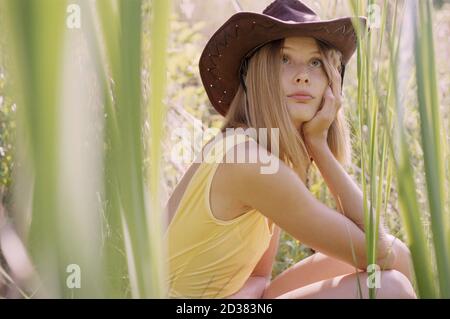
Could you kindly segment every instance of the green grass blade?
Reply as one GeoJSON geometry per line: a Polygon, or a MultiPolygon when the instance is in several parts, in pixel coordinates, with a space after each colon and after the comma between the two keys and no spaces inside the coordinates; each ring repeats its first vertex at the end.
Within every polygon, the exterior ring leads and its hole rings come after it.
{"type": "Polygon", "coordinates": [[[448,220],[445,209],[445,194],[443,152],[441,146],[442,126],[440,120],[439,104],[437,90],[437,85],[432,20],[432,6],[430,1],[416,1],[418,19],[414,19],[414,53],[416,64],[416,77],[417,81],[422,143],[423,148],[429,207],[431,218],[431,226],[439,279],[441,297],[450,299],[450,244],[448,234],[448,220]]]}
{"type": "Polygon", "coordinates": [[[166,53],[169,34],[169,26],[171,6],[171,1],[163,0],[153,1],[153,13],[151,23],[151,28],[152,36],[151,43],[150,70],[151,92],[149,108],[149,117],[151,142],[149,148],[150,168],[148,172],[148,180],[151,197],[150,198],[151,207],[150,224],[152,236],[152,258],[154,261],[154,266],[151,270],[151,274],[152,280],[155,284],[153,294],[158,297],[163,297],[167,288],[165,280],[167,274],[163,263],[165,251],[163,251],[162,232],[162,227],[164,219],[162,213],[161,193],[160,189],[162,148],[160,143],[163,139],[163,124],[165,120],[166,106],[163,101],[166,90],[166,62],[167,58],[166,53]]]}
{"type": "Polygon", "coordinates": [[[62,296],[65,289],[65,268],[62,261],[63,249],[58,228],[58,151],[57,146],[59,142],[58,125],[58,102],[60,89],[59,72],[60,63],[62,58],[62,39],[64,30],[65,2],[45,0],[38,3],[34,1],[11,1],[7,2],[15,36],[18,48],[22,51],[17,58],[17,64],[22,87],[14,92],[21,102],[17,125],[22,127],[23,137],[27,140],[18,140],[18,147],[23,147],[27,155],[28,162],[34,174],[34,185],[31,197],[32,206],[31,210],[32,216],[27,242],[34,262],[45,288],[38,293],[44,296],[62,296]]]}

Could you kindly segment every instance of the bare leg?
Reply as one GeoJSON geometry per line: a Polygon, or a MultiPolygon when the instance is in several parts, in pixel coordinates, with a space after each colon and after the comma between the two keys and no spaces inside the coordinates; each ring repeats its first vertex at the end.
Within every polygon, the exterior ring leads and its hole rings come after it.
{"type": "MultiPolygon", "coordinates": [[[[316,282],[306,286],[292,290],[281,295],[271,295],[270,284],[263,297],[264,299],[271,298],[293,299],[310,298],[314,298],[323,299],[327,298],[336,299],[346,299],[361,298],[359,291],[361,291],[364,299],[368,298],[367,277],[367,272],[359,272],[340,276],[316,282]],[[358,289],[358,276],[361,289],[358,289]]],[[[400,272],[396,270],[380,271],[380,287],[376,289],[376,298],[381,299],[385,299],[398,298],[403,299],[416,298],[414,290],[408,278],[400,272]]]]}
{"type": "MultiPolygon", "coordinates": [[[[363,272],[354,268],[353,266],[318,252],[310,257],[306,258],[283,272],[273,280],[266,288],[265,294],[269,296],[277,296],[282,294],[317,282],[347,274],[353,274],[357,272],[363,272]]],[[[412,263],[410,253],[408,247],[402,242],[389,234],[391,240],[396,246],[397,258],[393,269],[400,272],[408,278],[410,284],[413,280],[412,263]]]]}
{"type": "Polygon", "coordinates": [[[357,271],[353,266],[318,252],[300,261],[277,276],[266,289],[268,294],[272,296],[276,295],[280,295],[286,292],[323,280],[346,274],[354,273],[357,271]]]}

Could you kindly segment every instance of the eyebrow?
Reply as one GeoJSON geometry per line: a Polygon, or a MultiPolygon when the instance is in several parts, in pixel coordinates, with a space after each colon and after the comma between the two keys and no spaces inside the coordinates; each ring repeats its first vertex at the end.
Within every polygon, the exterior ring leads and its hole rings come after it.
{"type": "MultiPolygon", "coordinates": [[[[282,47],[282,49],[294,50],[294,48],[290,47],[282,47]]],[[[314,52],[310,52],[310,54],[320,54],[320,52],[318,51],[312,51],[314,52]]]]}

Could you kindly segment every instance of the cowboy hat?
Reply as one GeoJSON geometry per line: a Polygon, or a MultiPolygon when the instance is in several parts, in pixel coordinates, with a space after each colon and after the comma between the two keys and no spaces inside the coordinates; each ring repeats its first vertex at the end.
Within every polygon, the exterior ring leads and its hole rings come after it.
{"type": "Polygon", "coordinates": [[[329,20],[321,20],[314,11],[299,0],[276,0],[264,9],[262,14],[253,12],[239,12],[230,17],[212,36],[207,43],[201,55],[199,62],[200,75],[207,94],[213,106],[220,114],[225,115],[238,89],[240,78],[242,74],[242,64],[260,47],[272,41],[292,36],[306,36],[313,37],[339,50],[342,54],[342,66],[341,70],[342,84],[346,65],[356,49],[356,31],[352,23],[353,18],[356,26],[361,26],[361,31],[365,31],[366,17],[346,17],[329,20]]]}

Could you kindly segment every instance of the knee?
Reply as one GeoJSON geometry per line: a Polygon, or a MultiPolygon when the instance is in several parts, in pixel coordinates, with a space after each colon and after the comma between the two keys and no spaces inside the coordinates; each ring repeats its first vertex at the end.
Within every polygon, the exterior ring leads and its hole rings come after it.
{"type": "Polygon", "coordinates": [[[381,294],[380,298],[399,299],[417,299],[414,289],[411,283],[407,277],[402,273],[396,270],[381,271],[381,294]]]}
{"type": "Polygon", "coordinates": [[[407,245],[399,239],[397,239],[397,243],[399,247],[399,249],[403,257],[407,257],[405,258],[411,259],[411,253],[407,245]]]}

